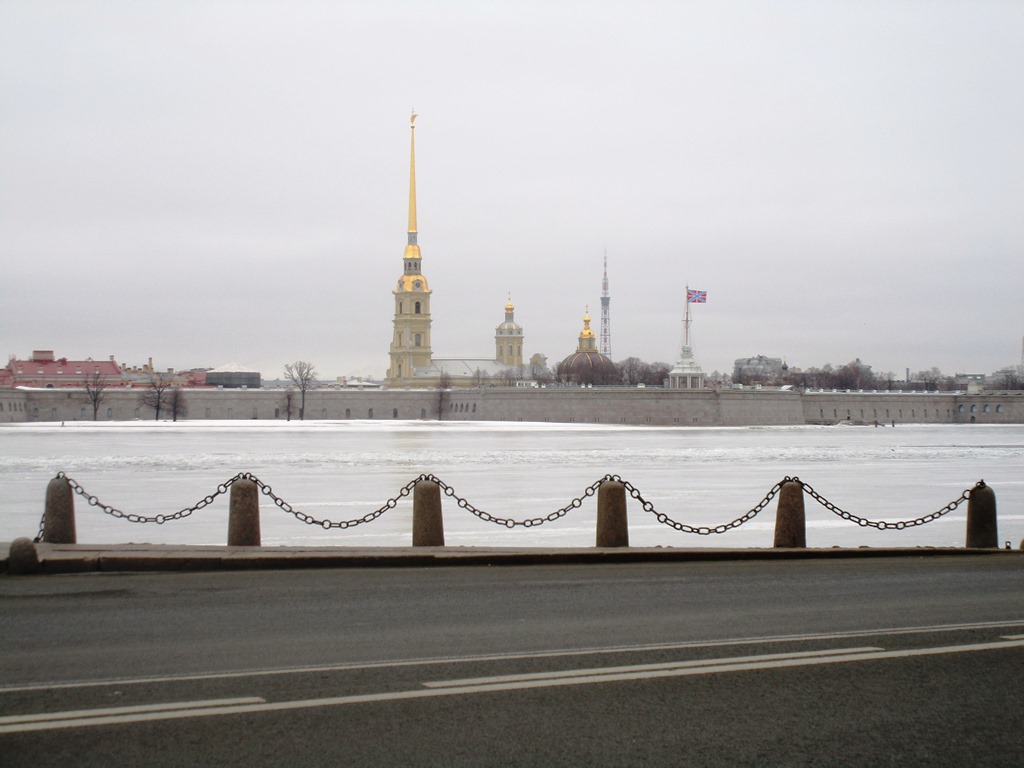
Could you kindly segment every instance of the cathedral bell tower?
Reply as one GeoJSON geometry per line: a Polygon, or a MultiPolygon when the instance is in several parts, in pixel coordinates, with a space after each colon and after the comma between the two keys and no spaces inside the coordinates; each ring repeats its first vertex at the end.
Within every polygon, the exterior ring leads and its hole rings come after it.
{"type": "Polygon", "coordinates": [[[496,354],[495,358],[497,362],[518,370],[523,367],[523,327],[514,321],[514,307],[510,295],[505,307],[505,320],[497,326],[495,333],[496,354]]]}
{"type": "Polygon", "coordinates": [[[408,238],[403,257],[403,271],[393,292],[395,299],[393,338],[390,347],[390,365],[387,375],[387,385],[392,386],[414,386],[414,369],[430,366],[432,361],[430,334],[430,291],[426,280],[421,271],[421,255],[417,241],[414,122],[417,116],[413,111],[410,121],[411,136],[408,238]]]}

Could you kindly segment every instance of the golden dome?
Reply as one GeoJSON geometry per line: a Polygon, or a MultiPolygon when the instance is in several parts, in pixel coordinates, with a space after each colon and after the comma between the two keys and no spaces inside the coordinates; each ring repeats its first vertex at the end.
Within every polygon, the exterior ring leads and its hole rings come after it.
{"type": "Polygon", "coordinates": [[[511,296],[509,293],[509,297],[504,309],[506,313],[510,313],[514,312],[515,307],[511,300],[511,296]]]}

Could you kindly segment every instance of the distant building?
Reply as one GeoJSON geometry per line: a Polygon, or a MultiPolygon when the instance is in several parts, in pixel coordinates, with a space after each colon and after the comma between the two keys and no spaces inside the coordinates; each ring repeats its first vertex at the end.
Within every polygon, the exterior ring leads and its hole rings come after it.
{"type": "Polygon", "coordinates": [[[244,368],[236,363],[232,363],[221,367],[205,371],[205,383],[210,386],[216,386],[226,388],[242,388],[257,389],[261,387],[261,376],[259,372],[244,368]]]}
{"type": "Polygon", "coordinates": [[[782,375],[784,371],[784,361],[780,358],[771,358],[761,355],[754,357],[737,359],[734,363],[733,380],[739,383],[773,380],[782,375]]]}
{"type": "Polygon", "coordinates": [[[28,360],[20,360],[12,357],[5,368],[0,369],[0,386],[20,386],[41,388],[82,387],[94,377],[105,386],[117,386],[121,384],[122,374],[121,368],[111,355],[108,360],[96,361],[91,359],[81,360],[70,360],[66,357],[56,358],[52,350],[36,350],[28,360]]]}

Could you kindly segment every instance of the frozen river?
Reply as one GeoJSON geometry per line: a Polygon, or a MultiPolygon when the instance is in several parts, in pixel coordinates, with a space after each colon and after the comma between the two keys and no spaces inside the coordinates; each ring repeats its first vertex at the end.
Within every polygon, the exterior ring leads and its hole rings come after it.
{"type": "MultiPolygon", "coordinates": [[[[378,508],[420,473],[433,473],[473,505],[496,516],[520,519],[542,516],[561,508],[606,474],[617,474],[634,485],[661,512],[691,526],[715,526],[749,511],[784,476],[798,476],[843,509],[869,519],[911,519],[939,509],[983,478],[997,492],[1000,538],[1017,547],[1024,536],[1024,426],[953,426],[729,428],[666,428],[464,422],[234,422],[14,424],[0,427],[0,541],[36,534],[48,480],[62,470],[106,504],[139,515],[169,514],[195,503],[238,472],[252,472],[298,511],[329,520],[356,519],[378,508]]],[[[593,546],[597,505],[592,498],[559,520],[538,528],[509,530],[480,520],[445,498],[446,543],[453,546],[593,546]]],[[[117,520],[75,498],[79,542],[226,543],[228,501],[226,495],[186,519],[159,526],[117,520]]],[[[411,501],[407,499],[372,523],[345,530],[326,530],[303,524],[261,497],[263,545],[399,546],[411,544],[411,501]]],[[[807,498],[808,546],[963,546],[967,504],[938,521],[902,531],[879,531],[843,521],[807,498]]],[[[676,532],[630,501],[630,543],[637,546],[771,547],[776,504],[774,500],[755,520],[723,535],[701,536],[676,532]]]]}

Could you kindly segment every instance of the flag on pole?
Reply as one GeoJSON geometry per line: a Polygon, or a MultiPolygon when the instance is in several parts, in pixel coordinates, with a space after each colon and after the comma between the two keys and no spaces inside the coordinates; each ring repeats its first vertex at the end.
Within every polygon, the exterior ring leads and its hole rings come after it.
{"type": "Polygon", "coordinates": [[[687,303],[707,303],[707,291],[702,291],[687,289],[687,303]]]}

